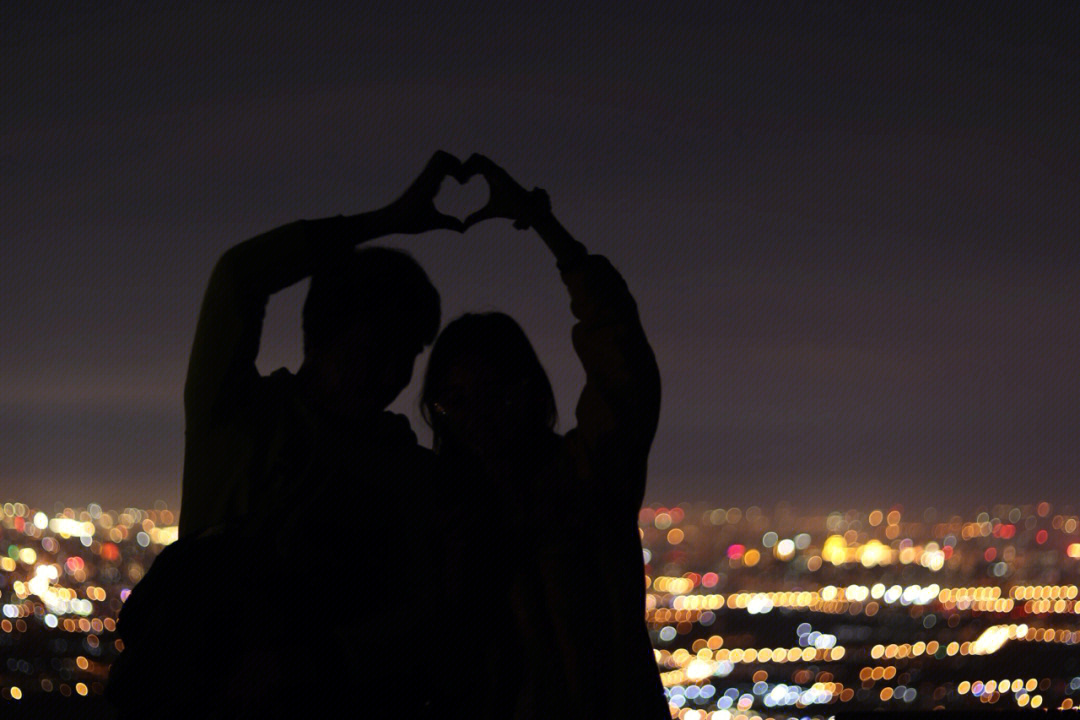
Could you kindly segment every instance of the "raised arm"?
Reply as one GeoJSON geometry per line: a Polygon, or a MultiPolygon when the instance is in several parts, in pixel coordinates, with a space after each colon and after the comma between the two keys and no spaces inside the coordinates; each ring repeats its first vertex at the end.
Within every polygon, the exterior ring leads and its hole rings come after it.
{"type": "Polygon", "coordinates": [[[184,393],[186,438],[181,535],[205,525],[204,518],[213,516],[203,478],[214,477],[213,464],[219,460],[211,449],[214,435],[246,401],[258,378],[256,362],[266,305],[271,295],[311,275],[318,265],[360,243],[389,234],[413,234],[435,229],[464,230],[460,220],[436,212],[432,201],[444,177],[458,173],[462,164],[448,153],[438,152],[404,194],[386,207],[358,215],[296,221],[237,244],[224,253],[214,267],[203,298],[188,367],[184,393]]]}
{"type": "Polygon", "coordinates": [[[357,215],[296,221],[240,243],[227,250],[215,266],[203,299],[190,359],[185,389],[185,409],[188,428],[199,427],[208,418],[221,416],[257,376],[255,365],[266,304],[273,294],[311,275],[317,265],[336,254],[366,241],[390,234],[413,234],[435,229],[464,230],[460,220],[436,212],[432,200],[445,176],[458,172],[461,164],[449,154],[438,151],[409,190],[385,208],[357,215]]]}
{"type": "Polygon", "coordinates": [[[484,156],[474,155],[464,163],[464,173],[482,173],[490,185],[491,200],[486,207],[466,219],[466,226],[491,217],[511,218],[517,228],[533,227],[553,254],[571,298],[571,310],[577,320],[572,332],[573,344],[586,373],[586,382],[576,409],[577,427],[571,431],[592,458],[597,479],[619,495],[619,504],[632,505],[635,516],[644,496],[647,455],[656,430],[660,403],[660,379],[655,357],[642,328],[635,303],[622,277],[603,256],[588,254],[584,246],[573,238],[552,214],[546,194],[542,190],[526,191],[503,170],[484,156]]]}

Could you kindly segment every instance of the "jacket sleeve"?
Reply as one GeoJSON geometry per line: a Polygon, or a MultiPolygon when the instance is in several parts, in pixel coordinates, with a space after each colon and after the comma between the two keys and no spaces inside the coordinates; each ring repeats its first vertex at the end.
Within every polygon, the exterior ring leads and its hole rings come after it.
{"type": "Polygon", "coordinates": [[[576,408],[577,427],[566,435],[587,467],[579,467],[579,474],[588,477],[619,506],[631,505],[635,516],[644,496],[648,454],[657,426],[660,404],[660,379],[655,357],[640,322],[636,305],[623,279],[605,257],[589,254],[561,272],[571,298],[571,310],[577,321],[572,332],[573,346],[585,370],[586,382],[576,408]]]}
{"type": "MultiPolygon", "coordinates": [[[[237,414],[251,399],[259,380],[256,362],[266,306],[271,295],[311,274],[322,253],[337,245],[323,233],[313,239],[309,221],[296,221],[231,247],[216,263],[203,298],[190,357],[184,391],[185,425],[185,446],[180,535],[196,532],[220,521],[230,488],[220,486],[222,479],[235,465],[234,458],[221,456],[230,443],[222,443],[221,429],[235,419],[237,414]]],[[[320,230],[333,229],[325,224],[320,230]]]]}

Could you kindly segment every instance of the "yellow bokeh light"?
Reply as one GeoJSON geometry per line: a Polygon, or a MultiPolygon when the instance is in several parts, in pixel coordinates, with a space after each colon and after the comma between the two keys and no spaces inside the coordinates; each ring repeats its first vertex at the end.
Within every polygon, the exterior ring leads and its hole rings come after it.
{"type": "Polygon", "coordinates": [[[699,659],[695,659],[689,663],[686,669],[686,675],[687,679],[696,682],[703,680],[713,674],[712,663],[699,659]]]}

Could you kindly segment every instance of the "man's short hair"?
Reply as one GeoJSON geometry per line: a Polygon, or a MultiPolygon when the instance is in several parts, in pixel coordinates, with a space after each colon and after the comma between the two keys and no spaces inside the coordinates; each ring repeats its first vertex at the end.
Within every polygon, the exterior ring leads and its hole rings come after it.
{"type": "Polygon", "coordinates": [[[412,256],[403,251],[381,247],[370,247],[346,252],[329,260],[313,273],[302,313],[305,356],[316,348],[324,347],[340,333],[360,323],[366,324],[377,340],[403,347],[415,347],[417,351],[432,343],[438,331],[441,313],[439,295],[425,272],[412,256]]]}

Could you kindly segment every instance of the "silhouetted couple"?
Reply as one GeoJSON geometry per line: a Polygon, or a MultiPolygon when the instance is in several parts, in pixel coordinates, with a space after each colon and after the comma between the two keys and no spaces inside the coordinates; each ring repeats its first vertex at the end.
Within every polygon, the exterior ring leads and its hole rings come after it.
{"type": "Polygon", "coordinates": [[[123,650],[110,675],[110,696],[128,714],[274,717],[293,707],[360,717],[665,718],[669,716],[644,620],[644,575],[637,516],[644,494],[647,455],[656,429],[660,390],[657,367],[626,285],[605,258],[587,253],[554,218],[543,190],[526,191],[493,161],[475,154],[466,163],[440,151],[401,197],[382,209],[354,216],[291,223],[230,248],[215,266],[202,304],[185,387],[186,438],[180,540],[163,550],[120,614],[123,650]],[[401,251],[354,247],[379,236],[465,229],[490,218],[509,218],[518,229],[533,228],[554,255],[574,313],[573,345],[587,373],[573,431],[555,434],[556,408],[550,383],[529,341],[515,321],[502,313],[468,314],[451,322],[435,340],[440,322],[440,297],[417,262],[401,251]],[[255,364],[266,305],[271,294],[311,276],[303,312],[304,362],[295,375],[284,369],[260,377],[255,364]],[[434,340],[422,392],[422,413],[433,429],[434,451],[420,447],[406,419],[385,410],[411,380],[416,357],[434,340]],[[490,202],[463,221],[436,211],[433,200],[447,176],[463,182],[476,174],[488,181],[490,202]]]}

